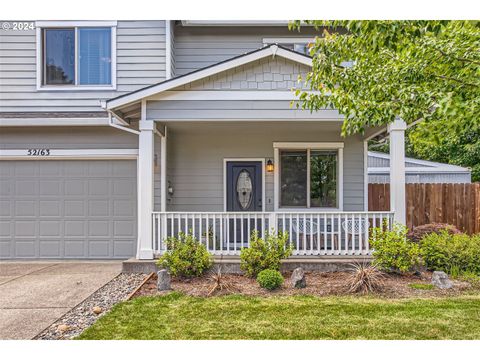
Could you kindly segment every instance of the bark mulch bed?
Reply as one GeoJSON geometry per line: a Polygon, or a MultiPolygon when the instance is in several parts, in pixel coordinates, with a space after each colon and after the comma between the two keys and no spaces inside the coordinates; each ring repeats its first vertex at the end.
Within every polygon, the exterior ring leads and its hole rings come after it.
{"type": "MultiPolygon", "coordinates": [[[[348,294],[348,288],[346,284],[349,275],[348,272],[311,272],[305,274],[307,287],[302,289],[291,288],[289,280],[291,273],[284,274],[285,282],[279,290],[269,291],[261,288],[255,280],[242,275],[230,274],[223,274],[222,279],[235,287],[235,294],[251,295],[258,296],[306,295],[325,296],[344,295],[348,294]]],[[[444,297],[459,295],[473,287],[467,282],[452,280],[454,287],[445,291],[437,288],[429,290],[414,289],[408,285],[413,284],[431,284],[431,273],[425,272],[418,275],[403,275],[385,274],[383,287],[375,294],[381,297],[392,298],[444,297]]],[[[211,279],[212,273],[200,277],[189,279],[173,278],[171,284],[172,290],[194,296],[207,297],[215,282],[211,279]]],[[[157,291],[157,276],[153,275],[132,297],[159,295],[166,293],[157,291]]],[[[214,292],[213,296],[230,294],[231,292],[223,290],[214,292]]]]}

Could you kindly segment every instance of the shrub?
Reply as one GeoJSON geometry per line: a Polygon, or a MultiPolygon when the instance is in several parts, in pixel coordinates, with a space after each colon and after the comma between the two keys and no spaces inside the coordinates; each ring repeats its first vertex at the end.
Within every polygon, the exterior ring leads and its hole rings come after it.
{"type": "Polygon", "coordinates": [[[208,252],[205,246],[199,242],[197,240],[192,234],[179,233],[177,238],[171,237],[166,240],[167,252],[161,256],[157,263],[158,266],[164,267],[168,268],[171,274],[175,276],[191,277],[196,276],[200,276],[213,265],[212,257],[208,252]]]}
{"type": "Polygon", "coordinates": [[[267,269],[279,270],[280,268],[281,260],[289,257],[292,253],[293,247],[290,245],[287,246],[288,240],[288,234],[280,232],[277,235],[273,233],[269,233],[265,235],[265,239],[263,239],[258,236],[258,232],[254,231],[252,234],[250,241],[250,246],[241,250],[240,258],[241,260],[240,268],[245,272],[247,276],[254,277],[261,271],[267,269]]]}
{"type": "Polygon", "coordinates": [[[384,276],[382,272],[374,265],[366,263],[359,263],[353,265],[351,270],[347,279],[348,292],[355,293],[360,293],[365,294],[380,290],[383,285],[384,276]]]}
{"type": "Polygon", "coordinates": [[[416,227],[411,231],[407,234],[407,238],[411,241],[415,242],[419,242],[423,237],[432,233],[439,233],[444,230],[451,234],[459,234],[461,233],[455,226],[447,224],[439,223],[431,223],[429,224],[421,225],[416,227]]]}
{"type": "Polygon", "coordinates": [[[406,227],[400,224],[394,224],[392,230],[390,231],[383,228],[377,228],[373,229],[371,243],[374,249],[373,252],[373,264],[377,266],[378,268],[386,271],[407,272],[422,264],[421,254],[419,245],[415,243],[407,241],[406,236],[408,230],[406,227]]]}
{"type": "Polygon", "coordinates": [[[257,277],[257,281],[261,287],[269,290],[273,290],[276,289],[281,286],[284,280],[284,279],[280,272],[276,270],[270,269],[266,269],[259,272],[257,277]]]}
{"type": "Polygon", "coordinates": [[[420,241],[420,245],[422,253],[427,269],[432,270],[444,271],[452,275],[457,276],[466,273],[480,274],[480,234],[471,236],[464,234],[452,234],[446,231],[442,231],[439,233],[432,233],[426,236],[420,241]]]}

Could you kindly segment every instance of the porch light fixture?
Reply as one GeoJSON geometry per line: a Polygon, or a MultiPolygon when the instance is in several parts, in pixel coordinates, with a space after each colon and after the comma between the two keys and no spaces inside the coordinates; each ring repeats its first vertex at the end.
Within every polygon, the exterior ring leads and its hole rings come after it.
{"type": "Polygon", "coordinates": [[[274,171],[274,165],[271,159],[270,158],[267,162],[266,167],[267,172],[271,173],[272,172],[274,171]]]}
{"type": "Polygon", "coordinates": [[[174,193],[174,189],[171,183],[170,182],[169,180],[167,190],[169,195],[172,196],[174,193]]]}

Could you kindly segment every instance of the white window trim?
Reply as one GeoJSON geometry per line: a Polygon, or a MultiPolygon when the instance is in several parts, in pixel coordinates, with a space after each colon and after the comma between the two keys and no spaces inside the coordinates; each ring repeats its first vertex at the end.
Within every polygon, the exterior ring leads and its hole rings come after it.
{"type": "MultiPolygon", "coordinates": [[[[117,86],[117,43],[116,39],[117,21],[39,21],[35,22],[36,32],[36,91],[108,91],[116,90],[117,86]],[[42,80],[44,71],[43,66],[43,48],[42,29],[47,28],[56,28],[71,27],[75,28],[75,60],[77,63],[77,49],[78,27],[111,27],[111,85],[43,85],[42,80]]],[[[77,72],[78,66],[75,66],[75,75],[77,80],[77,72]]]]}
{"type": "Polygon", "coordinates": [[[266,197],[265,192],[265,158],[224,158],[223,161],[223,206],[224,212],[227,212],[227,162],[243,162],[241,161],[250,162],[262,162],[262,212],[265,212],[265,201],[266,197]]]}
{"type": "Polygon", "coordinates": [[[274,152],[274,208],[275,212],[282,211],[308,212],[325,211],[343,211],[343,154],[344,142],[273,142],[274,152]],[[338,151],[338,171],[337,198],[338,206],[335,208],[296,208],[280,207],[280,150],[290,150],[288,149],[307,150],[329,150],[333,149],[338,151]]]}

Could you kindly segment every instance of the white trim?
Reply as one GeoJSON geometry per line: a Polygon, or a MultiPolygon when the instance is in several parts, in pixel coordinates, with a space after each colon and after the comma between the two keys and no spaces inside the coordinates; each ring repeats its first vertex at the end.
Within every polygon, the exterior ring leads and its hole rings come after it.
{"type": "Polygon", "coordinates": [[[293,122],[291,123],[300,122],[342,122],[345,120],[342,118],[292,118],[276,119],[272,118],[268,119],[262,118],[230,118],[226,119],[214,118],[196,119],[190,118],[184,118],[182,119],[170,119],[150,120],[153,121],[160,121],[163,123],[188,122],[194,122],[198,123],[205,122],[259,122],[293,122]]]}
{"type": "MultiPolygon", "coordinates": [[[[136,159],[138,155],[138,149],[49,149],[50,156],[40,156],[28,155],[28,148],[24,149],[14,149],[8,150],[0,149],[0,160],[80,160],[86,160],[91,159],[95,160],[112,159],[136,159]]],[[[38,148],[43,149],[49,148],[46,146],[42,146],[38,147],[31,147],[36,149],[38,148]]]]}
{"type": "Polygon", "coordinates": [[[224,158],[223,161],[223,204],[224,212],[227,212],[227,196],[226,192],[227,188],[227,162],[262,162],[262,212],[265,212],[265,203],[266,199],[265,190],[265,171],[266,173],[265,164],[265,158],[224,158]]]}
{"type": "Polygon", "coordinates": [[[287,26],[289,22],[288,20],[181,20],[182,26],[283,26],[287,26]]]}
{"type": "Polygon", "coordinates": [[[257,60],[271,56],[276,53],[276,56],[280,56],[303,64],[308,66],[312,66],[312,58],[279,48],[275,45],[272,45],[256,52],[239,57],[233,59],[195,72],[189,75],[184,76],[161,83],[130,94],[117,99],[113,99],[106,104],[108,109],[112,109],[121,106],[149,97],[161,92],[198,80],[214,75],[218,73],[238,67],[257,60]]]}
{"type": "Polygon", "coordinates": [[[167,128],[165,125],[164,131],[164,135],[160,137],[161,145],[161,155],[160,153],[161,161],[160,167],[161,197],[161,211],[166,211],[168,193],[167,192],[167,128]]]}
{"type": "Polygon", "coordinates": [[[117,21],[35,21],[36,31],[36,91],[43,91],[52,92],[59,91],[114,91],[117,87],[117,40],[116,33],[117,21]],[[78,84],[79,79],[78,68],[78,27],[110,27],[111,31],[111,84],[91,85],[84,85],[78,84]],[[67,27],[74,28],[75,34],[75,85],[43,85],[43,76],[45,69],[41,69],[44,64],[42,53],[43,49],[42,28],[62,28],[67,27]]]}
{"type": "Polygon", "coordinates": [[[27,127],[36,126],[109,126],[109,118],[0,118],[0,127],[4,127],[29,126],[27,127]]]}
{"type": "MultiPolygon", "coordinates": [[[[344,203],[343,205],[344,199],[343,193],[344,189],[344,171],[343,154],[344,142],[273,142],[274,152],[274,212],[289,211],[305,212],[320,211],[343,211],[344,203]],[[296,208],[280,207],[280,198],[279,194],[280,178],[280,149],[302,149],[302,150],[306,149],[308,154],[310,149],[328,150],[333,149],[338,151],[338,176],[337,181],[338,185],[337,201],[338,203],[336,208],[296,208]]],[[[309,202],[307,198],[307,206],[309,202]]]]}
{"type": "Polygon", "coordinates": [[[285,44],[307,44],[315,41],[315,37],[278,37],[276,38],[263,38],[263,44],[276,44],[280,45],[285,44]]]}
{"type": "Polygon", "coordinates": [[[166,53],[165,57],[166,69],[166,79],[170,79],[172,75],[172,41],[171,26],[172,28],[171,20],[165,20],[165,47],[166,53]]]}
{"type": "Polygon", "coordinates": [[[225,91],[219,91],[211,90],[203,91],[175,91],[166,91],[152,96],[148,98],[148,101],[186,100],[202,101],[209,100],[286,100],[290,101],[299,99],[299,96],[296,95],[294,91],[273,91],[269,90],[249,91],[233,91],[229,90],[225,91]]]}
{"type": "Polygon", "coordinates": [[[48,20],[44,21],[35,21],[35,28],[52,27],[113,27],[117,26],[118,22],[116,21],[92,21],[88,20],[82,21],[51,21],[48,20]]]}
{"type": "Polygon", "coordinates": [[[309,149],[307,148],[314,149],[337,149],[344,148],[344,142],[274,142],[273,145],[274,148],[289,149],[309,149]]]}

